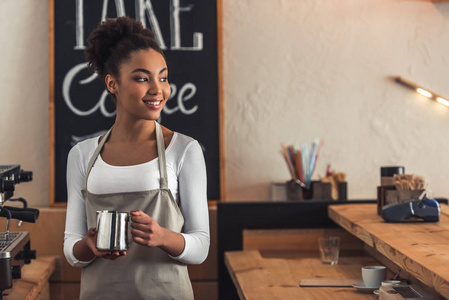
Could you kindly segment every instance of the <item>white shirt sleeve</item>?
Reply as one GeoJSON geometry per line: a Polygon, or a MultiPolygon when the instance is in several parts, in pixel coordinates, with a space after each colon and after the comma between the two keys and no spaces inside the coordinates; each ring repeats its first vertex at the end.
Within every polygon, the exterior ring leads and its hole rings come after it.
{"type": "Polygon", "coordinates": [[[185,220],[183,236],[185,240],[185,247],[183,252],[177,257],[172,257],[186,264],[201,264],[207,257],[210,244],[209,220],[207,198],[207,182],[206,169],[202,150],[198,142],[193,140],[187,147],[181,160],[182,164],[178,175],[179,195],[181,210],[185,220]]]}
{"type": "Polygon", "coordinates": [[[87,234],[87,222],[84,199],[81,191],[83,186],[87,163],[84,162],[86,154],[80,151],[80,147],[76,146],[69,151],[67,166],[67,186],[68,198],[66,218],[66,224],[64,236],[64,254],[69,264],[75,267],[83,267],[89,264],[92,261],[80,261],[73,255],[73,248],[76,242],[82,239],[87,234]]]}

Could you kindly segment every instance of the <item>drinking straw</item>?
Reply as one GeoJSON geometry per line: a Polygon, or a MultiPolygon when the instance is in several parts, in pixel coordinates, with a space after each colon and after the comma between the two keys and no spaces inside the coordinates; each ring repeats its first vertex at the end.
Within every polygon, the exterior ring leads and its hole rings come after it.
{"type": "Polygon", "coordinates": [[[302,166],[303,174],[306,186],[307,186],[307,173],[308,165],[307,156],[308,150],[306,145],[303,145],[301,150],[302,166]]]}
{"type": "Polygon", "coordinates": [[[304,183],[304,177],[302,168],[302,161],[301,152],[302,151],[298,150],[296,152],[296,165],[295,163],[296,168],[297,176],[299,180],[303,183],[304,183]]]}
{"type": "Polygon", "coordinates": [[[306,186],[309,187],[310,187],[310,185],[312,174],[315,165],[316,159],[317,147],[317,143],[315,140],[312,144],[311,150],[309,156],[309,162],[307,171],[306,182],[306,186]]]}
{"type": "Polygon", "coordinates": [[[287,166],[292,177],[292,179],[295,179],[295,173],[291,164],[291,162],[288,156],[288,151],[284,144],[281,143],[282,150],[281,153],[283,156],[287,164],[287,166]]]}

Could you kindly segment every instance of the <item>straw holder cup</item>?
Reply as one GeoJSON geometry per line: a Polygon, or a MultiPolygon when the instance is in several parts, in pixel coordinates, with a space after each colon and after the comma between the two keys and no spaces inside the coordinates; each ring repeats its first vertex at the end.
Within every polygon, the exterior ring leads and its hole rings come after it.
{"type": "MultiPolygon", "coordinates": [[[[331,183],[318,181],[312,181],[310,187],[311,188],[305,188],[293,180],[291,180],[286,183],[287,195],[287,200],[327,200],[331,201],[332,199],[331,192],[332,194],[332,188],[331,183]]],[[[338,199],[335,201],[347,201],[347,182],[339,182],[338,185],[338,199]]]]}

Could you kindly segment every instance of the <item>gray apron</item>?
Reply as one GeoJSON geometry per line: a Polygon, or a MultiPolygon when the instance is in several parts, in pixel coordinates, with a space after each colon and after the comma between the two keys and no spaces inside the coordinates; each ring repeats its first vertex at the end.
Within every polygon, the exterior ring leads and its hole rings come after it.
{"type": "MultiPolygon", "coordinates": [[[[82,270],[80,299],[92,300],[99,299],[124,299],[128,300],[147,299],[193,299],[193,293],[186,265],[169,257],[169,255],[157,247],[145,247],[131,241],[126,255],[115,260],[97,258],[82,270]]],[[[168,187],[168,180],[166,166],[164,141],[162,131],[159,124],[155,122],[160,175],[160,189],[147,191],[104,194],[92,194],[87,191],[87,181],[90,171],[110,134],[111,130],[102,139],[89,162],[82,192],[84,197],[86,207],[87,223],[88,228],[96,227],[96,210],[113,210],[127,212],[140,209],[158,222],[161,227],[180,233],[184,224],[184,219],[178,206],[168,187]]]]}

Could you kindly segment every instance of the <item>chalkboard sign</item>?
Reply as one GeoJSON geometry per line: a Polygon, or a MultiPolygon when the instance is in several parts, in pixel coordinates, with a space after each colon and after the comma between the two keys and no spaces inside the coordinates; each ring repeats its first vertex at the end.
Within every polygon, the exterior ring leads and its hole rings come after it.
{"type": "Polygon", "coordinates": [[[208,181],[208,200],[220,200],[221,175],[220,118],[218,35],[218,14],[219,2],[199,0],[98,0],[94,1],[72,0],[50,2],[50,60],[51,66],[50,83],[51,89],[50,94],[51,154],[52,164],[50,172],[55,181],[51,183],[51,201],[53,205],[66,202],[66,168],[68,151],[78,142],[100,134],[111,127],[115,119],[115,106],[110,99],[102,82],[88,71],[84,52],[88,35],[103,19],[127,15],[141,21],[144,26],[153,29],[156,38],[164,52],[169,70],[169,81],[173,91],[161,115],[160,123],[170,129],[190,136],[198,140],[203,149],[206,162],[208,181]]]}

